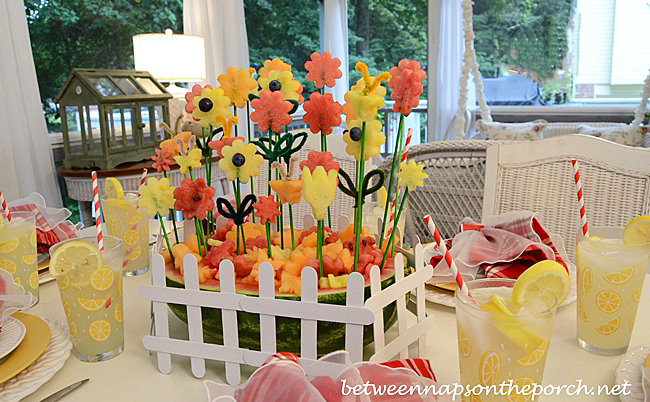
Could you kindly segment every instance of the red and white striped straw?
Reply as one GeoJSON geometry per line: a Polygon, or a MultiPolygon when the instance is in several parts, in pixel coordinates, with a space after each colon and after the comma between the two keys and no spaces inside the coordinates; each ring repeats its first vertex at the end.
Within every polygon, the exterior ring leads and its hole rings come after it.
{"type": "MultiPolygon", "coordinates": [[[[390,238],[391,234],[393,230],[395,216],[395,212],[397,201],[399,194],[399,184],[397,187],[396,195],[393,201],[391,209],[392,212],[389,221],[388,225],[388,229],[386,233],[386,238],[390,238]]],[[[403,153],[402,158],[402,163],[407,161],[410,144],[412,136],[412,128],[409,128],[403,153]]]]}
{"type": "Polygon", "coordinates": [[[7,208],[7,204],[1,191],[0,192],[0,202],[4,211],[5,211],[7,218],[8,221],[11,222],[12,218],[11,214],[8,207],[7,208]]]}
{"type": "Polygon", "coordinates": [[[574,172],[575,185],[577,194],[580,215],[582,226],[582,231],[584,236],[589,237],[588,224],[586,215],[586,211],[583,196],[583,191],[581,183],[580,170],[579,163],[576,159],[572,159],[572,164],[574,172]]]}
{"type": "Polygon", "coordinates": [[[103,234],[101,226],[101,219],[99,198],[98,187],[97,175],[96,171],[92,171],[91,178],[92,176],[93,194],[93,199],[95,204],[96,226],[98,245],[99,250],[102,251],[104,250],[103,239],[103,234]]]}
{"type": "MultiPolygon", "coordinates": [[[[140,186],[146,185],[145,184],[148,170],[145,168],[144,167],[140,184],[140,186]]],[[[139,189],[138,190],[138,197],[140,196],[139,189]]]]}
{"type": "Polygon", "coordinates": [[[460,290],[467,296],[472,300],[473,299],[467,287],[452,258],[450,253],[447,248],[446,245],[433,221],[429,215],[425,215],[424,219],[438,246],[441,253],[442,253],[447,264],[450,268],[454,276],[460,290]]]}

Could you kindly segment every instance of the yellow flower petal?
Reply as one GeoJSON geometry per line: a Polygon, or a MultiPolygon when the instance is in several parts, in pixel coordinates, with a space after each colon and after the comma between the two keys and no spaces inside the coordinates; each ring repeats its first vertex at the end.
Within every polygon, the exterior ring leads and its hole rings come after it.
{"type": "Polygon", "coordinates": [[[298,81],[293,79],[293,74],[289,71],[285,71],[273,70],[268,73],[268,77],[262,78],[259,79],[260,87],[264,90],[270,90],[269,86],[270,82],[275,80],[280,82],[281,87],[280,90],[283,94],[285,100],[299,100],[299,95],[297,92],[301,85],[298,81]]]}
{"type": "Polygon", "coordinates": [[[152,177],[147,180],[147,184],[140,186],[139,191],[141,196],[138,200],[138,205],[142,208],[146,209],[146,213],[152,217],[158,214],[163,215],[167,215],[174,205],[175,201],[173,195],[174,187],[170,186],[170,180],[166,178],[159,179],[152,177]]]}
{"type": "Polygon", "coordinates": [[[243,183],[247,183],[251,177],[255,177],[260,174],[260,170],[259,166],[263,163],[263,157],[257,153],[257,149],[255,145],[250,143],[246,144],[241,140],[235,140],[231,146],[224,146],[222,150],[223,158],[219,160],[219,168],[225,171],[227,179],[231,181],[238,179],[243,183]],[[233,163],[233,156],[238,153],[244,157],[244,164],[241,166],[235,166],[233,163]]]}
{"type": "MultiPolygon", "coordinates": [[[[366,123],[366,127],[364,149],[364,161],[380,155],[380,146],[385,143],[386,139],[385,135],[382,132],[382,123],[377,120],[373,120],[366,123]]],[[[357,161],[361,161],[361,141],[355,141],[350,138],[350,131],[348,130],[343,137],[344,142],[347,144],[346,151],[349,155],[353,155],[357,161]]],[[[350,122],[349,129],[356,127],[362,129],[363,123],[362,119],[358,119],[350,122]]]]}
{"type": "Polygon", "coordinates": [[[200,96],[195,96],[192,102],[196,107],[192,113],[194,118],[199,120],[199,124],[203,127],[208,127],[211,125],[215,127],[222,127],[216,117],[220,115],[228,118],[231,114],[229,107],[231,104],[231,99],[226,96],[221,88],[211,89],[205,87],[202,91],[200,96]],[[203,111],[199,105],[203,99],[207,99],[211,104],[207,110],[203,111]]]}
{"type": "Polygon", "coordinates": [[[414,160],[410,160],[408,163],[402,162],[400,165],[400,170],[397,174],[397,176],[400,180],[399,185],[407,187],[410,192],[416,189],[416,187],[423,186],[423,180],[429,176],[422,171],[424,167],[424,164],[416,164],[414,160]]]}
{"type": "Polygon", "coordinates": [[[327,207],[331,205],[336,195],[337,180],[338,172],[333,169],[328,172],[321,166],[317,166],[313,173],[305,166],[302,173],[303,195],[305,199],[312,207],[314,218],[317,220],[324,220],[327,207]]]}
{"type": "Polygon", "coordinates": [[[195,168],[197,169],[202,167],[201,160],[202,154],[200,149],[196,148],[189,151],[187,155],[180,155],[173,157],[180,166],[180,174],[189,174],[189,168],[195,168]]]}

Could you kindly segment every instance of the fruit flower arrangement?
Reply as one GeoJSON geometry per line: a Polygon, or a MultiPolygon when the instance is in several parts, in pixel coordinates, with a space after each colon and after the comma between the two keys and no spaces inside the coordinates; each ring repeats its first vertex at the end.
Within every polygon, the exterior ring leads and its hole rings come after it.
{"type": "MultiPolygon", "coordinates": [[[[341,74],[339,61],[326,52],[322,54],[314,53],[306,64],[307,76],[320,91],[311,94],[308,101],[303,100],[301,84],[293,78],[291,66],[278,59],[267,60],[259,71],[230,68],[218,78],[220,88],[196,85],[187,93],[185,110],[203,127],[200,139],[189,133],[180,133],[163,142],[152,158],[156,169],[165,175],[162,179],[151,178],[139,189],[141,196],[138,203],[150,216],[162,218],[175,210],[182,211],[186,220],[193,220],[196,231],[181,242],[175,226],[173,233],[163,233],[166,247],[162,254],[165,259],[168,285],[182,287],[184,255],[191,254],[198,260],[199,280],[203,289],[219,291],[219,265],[224,260],[230,260],[235,268],[237,291],[253,295],[257,292],[258,268],[262,262],[270,262],[275,272],[276,297],[299,299],[301,291],[301,271],[314,268],[319,276],[319,301],[345,304],[345,290],[348,274],[357,271],[367,278],[373,265],[380,266],[384,288],[392,282],[394,233],[390,223],[381,227],[381,233],[372,234],[361,224],[364,199],[384,185],[385,173],[378,169],[365,173],[365,161],[378,155],[385,140],[377,113],[384,104],[385,87],[380,84],[387,81],[395,101],[394,110],[401,115],[394,161],[401,160],[404,119],[418,103],[425,75],[418,62],[403,60],[389,72],[370,77],[366,64],[358,63],[356,69],[363,76],[345,95],[346,103],[342,106],[323,90],[325,86],[332,87],[341,74]],[[346,115],[347,127],[343,139],[347,145],[346,152],[356,159],[356,174],[352,176],[343,170],[327,150],[327,136],[342,123],[341,113],[346,115]],[[289,133],[290,116],[304,103],[304,121],[313,135],[320,135],[321,152],[310,152],[306,160],[300,161],[294,156],[306,142],[309,132],[289,133]],[[355,200],[352,224],[336,233],[332,230],[330,208],[338,189],[355,200]],[[222,197],[213,200],[216,191],[210,186],[212,161],[214,157],[234,187],[234,203],[222,197]],[[294,227],[292,207],[303,198],[311,206],[317,226],[300,230],[294,227]],[[245,108],[247,119],[258,123],[259,130],[269,134],[257,139],[251,139],[250,122],[246,140],[237,133],[237,110],[245,108]],[[178,188],[171,187],[166,174],[174,159],[186,177],[178,188]],[[252,179],[261,174],[268,175],[269,186],[255,191],[252,179]],[[194,178],[192,169],[201,167],[202,159],[207,163],[207,183],[201,178],[194,178]],[[217,212],[228,220],[226,224],[217,225],[217,212]],[[268,171],[260,172],[264,160],[268,161],[268,171]],[[288,213],[288,228],[283,223],[284,212],[288,213]],[[250,184],[246,195],[241,184],[250,184]]],[[[426,177],[422,165],[404,161],[396,173],[396,162],[390,174],[384,211],[393,210],[390,222],[399,221],[408,192],[421,185],[426,177]],[[396,201],[403,187],[399,208],[396,201]]],[[[344,330],[340,324],[319,322],[320,353],[341,348],[337,341],[326,345],[330,340],[323,332],[344,330]]],[[[221,322],[219,309],[204,309],[204,329],[219,340],[221,322]]],[[[296,350],[296,342],[289,339],[292,325],[287,317],[287,341],[283,346],[282,321],[278,321],[278,350],[296,350]]],[[[251,342],[247,343],[243,331],[240,340],[241,346],[259,348],[259,335],[251,322],[251,342]]],[[[393,308],[384,319],[387,325],[394,323],[393,308]]],[[[180,306],[171,307],[183,319],[186,311],[180,306]]],[[[239,314],[240,326],[247,320],[239,314]]]]}

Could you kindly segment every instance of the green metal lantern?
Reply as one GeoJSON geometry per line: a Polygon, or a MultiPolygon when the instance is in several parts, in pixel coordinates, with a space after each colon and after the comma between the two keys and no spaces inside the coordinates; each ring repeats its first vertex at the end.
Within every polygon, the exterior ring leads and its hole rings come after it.
{"type": "Polygon", "coordinates": [[[73,69],[54,101],[60,105],[60,110],[65,157],[64,162],[65,168],[89,168],[110,169],[127,162],[136,162],[148,159],[154,154],[154,150],[165,137],[164,131],[158,126],[163,122],[170,124],[169,109],[169,100],[173,97],[165,89],[150,73],[145,71],[123,70],[73,69]]]}

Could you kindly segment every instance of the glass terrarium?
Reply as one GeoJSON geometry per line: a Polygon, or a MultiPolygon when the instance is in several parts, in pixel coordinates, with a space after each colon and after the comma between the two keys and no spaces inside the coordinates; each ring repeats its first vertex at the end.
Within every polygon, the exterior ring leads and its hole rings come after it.
{"type": "Polygon", "coordinates": [[[89,168],[110,169],[127,162],[136,162],[148,159],[165,136],[160,123],[170,123],[168,100],[173,96],[147,71],[119,70],[73,69],[66,82],[55,99],[60,106],[65,157],[64,162],[65,168],[89,168]]]}

